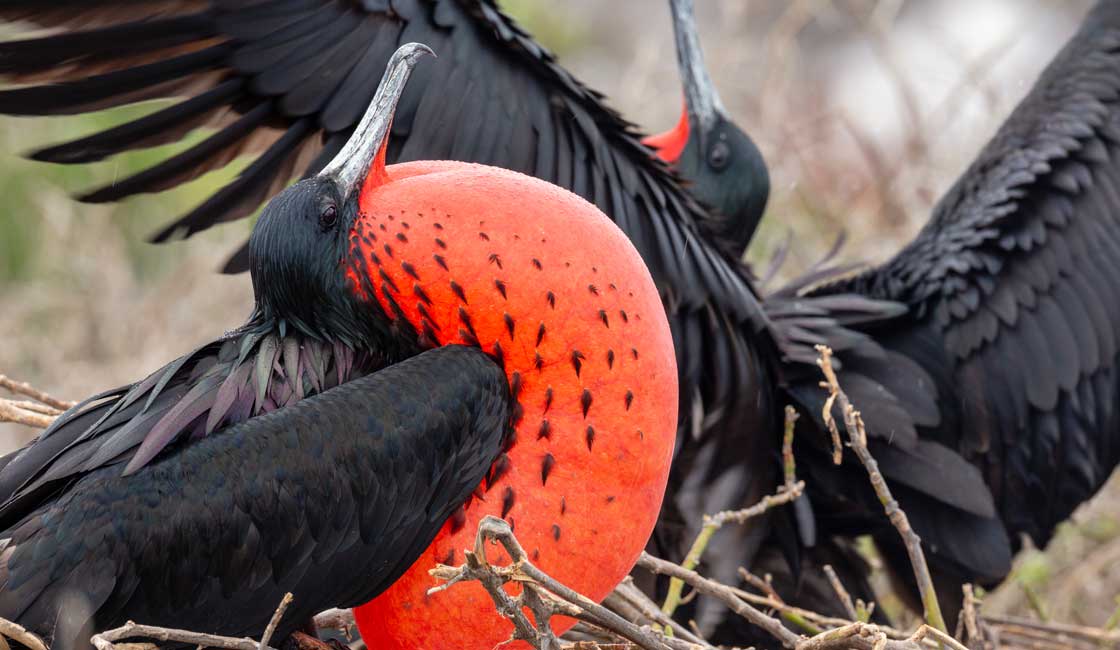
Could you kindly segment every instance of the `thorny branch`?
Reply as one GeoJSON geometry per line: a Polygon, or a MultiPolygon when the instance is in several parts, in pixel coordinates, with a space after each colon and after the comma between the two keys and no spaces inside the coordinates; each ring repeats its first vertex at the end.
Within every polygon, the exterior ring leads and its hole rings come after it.
{"type": "MultiPolygon", "coordinates": [[[[823,418],[832,435],[834,443],[839,439],[839,430],[832,413],[832,406],[839,403],[848,435],[850,447],[867,471],[873,488],[889,520],[899,533],[906,548],[914,573],[924,610],[924,618],[929,625],[947,635],[947,630],[919,537],[910,525],[908,518],[895,500],[867,446],[867,435],[861,415],[840,387],[837,376],[831,362],[832,350],[825,345],[816,345],[819,356],[818,364],[825,378],[821,385],[830,393],[823,410],[823,418]]],[[[841,452],[838,448],[833,454],[837,459],[841,452]]]]}

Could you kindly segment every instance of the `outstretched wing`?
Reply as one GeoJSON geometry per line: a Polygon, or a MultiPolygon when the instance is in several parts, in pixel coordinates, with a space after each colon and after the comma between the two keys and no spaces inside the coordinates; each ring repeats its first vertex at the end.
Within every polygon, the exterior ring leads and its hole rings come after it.
{"type": "MultiPolygon", "coordinates": [[[[1104,0],[1088,15],[1080,31],[1056,58],[993,139],[942,200],[919,235],[888,263],[822,292],[851,291],[907,304],[911,313],[878,326],[880,344],[918,364],[936,388],[938,419],[922,428],[922,438],[959,452],[979,468],[1010,534],[1026,533],[1044,545],[1054,527],[1101,486],[1120,459],[1120,358],[1120,193],[1120,1],[1104,0]]],[[[883,379],[892,390],[918,380],[918,376],[897,369],[883,379]]]]}
{"type": "MultiPolygon", "coordinates": [[[[415,40],[431,46],[440,58],[419,64],[394,120],[389,160],[455,159],[505,167],[551,181],[592,201],[621,226],[638,247],[670,304],[700,305],[712,300],[741,320],[754,297],[739,271],[699,236],[702,214],[624,120],[602,103],[601,96],[580,84],[490,0],[347,0],[266,0],[258,2],[179,0],[92,0],[65,4],[17,0],[0,7],[0,17],[37,23],[51,28],[45,36],[0,44],[0,75],[27,86],[0,92],[0,112],[18,115],[74,114],[156,98],[185,97],[182,101],[125,124],[31,154],[36,159],[69,164],[96,161],[120,152],[177,141],[194,128],[213,127],[215,132],[198,144],[132,176],[82,194],[82,201],[104,202],[172,188],[248,154],[253,161],[233,182],[154,235],[157,242],[246,216],[296,176],[314,174],[341,148],[371,99],[390,55],[401,44],[415,40]]],[[[244,270],[244,254],[233,261],[244,270]]]]}
{"type": "Polygon", "coordinates": [[[0,614],[54,640],[52,647],[67,650],[86,647],[92,631],[124,624],[126,616],[157,625],[193,627],[239,637],[260,632],[285,592],[299,594],[277,632],[281,638],[325,607],[360,605],[385,589],[413,563],[452,513],[467,501],[508,441],[511,402],[505,374],[490,357],[475,349],[453,346],[435,350],[214,434],[126,477],[110,466],[84,476],[56,498],[43,499],[34,511],[6,531],[0,562],[0,614]]]}
{"type": "MultiPolygon", "coordinates": [[[[453,159],[500,165],[557,183],[594,203],[626,232],[648,265],[668,310],[678,352],[682,409],[680,450],[699,457],[699,450],[687,450],[695,438],[726,436],[725,446],[773,425],[770,329],[745,267],[706,238],[705,214],[625,122],[500,11],[492,0],[263,0],[256,2],[180,0],[99,0],[49,5],[33,0],[13,0],[0,7],[0,17],[33,21],[51,30],[38,39],[0,43],[0,73],[31,86],[0,92],[0,112],[15,114],[73,114],[150,98],[185,97],[183,101],[118,127],[34,153],[34,158],[70,164],[98,160],[125,150],[177,141],[194,128],[213,127],[217,130],[201,143],[140,173],[83,195],[83,201],[110,201],[171,188],[244,154],[253,160],[235,181],[156,235],[159,240],[246,216],[294,176],[314,173],[340,148],[371,98],[390,54],[403,42],[418,41],[433,47],[439,58],[420,62],[398,108],[388,155],[390,160],[453,159]]],[[[740,483],[696,513],[741,506],[746,495],[770,489],[768,478],[729,473],[732,455],[706,453],[704,474],[740,483]]],[[[681,459],[670,482],[678,487],[690,472],[681,459]]],[[[754,464],[773,463],[766,451],[751,455],[754,464]]]]}

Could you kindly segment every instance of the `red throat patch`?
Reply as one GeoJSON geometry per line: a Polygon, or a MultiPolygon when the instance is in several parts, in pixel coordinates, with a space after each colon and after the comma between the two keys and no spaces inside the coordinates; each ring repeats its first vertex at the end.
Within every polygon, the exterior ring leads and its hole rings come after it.
{"type": "Polygon", "coordinates": [[[688,142],[690,128],[687,107],[683,107],[678,123],[671,129],[659,134],[648,136],[642,140],[643,144],[655,150],[659,158],[669,164],[674,164],[681,156],[688,142]]]}
{"type": "MultiPolygon", "coordinates": [[[[483,515],[506,518],[535,564],[592,599],[602,599],[628,573],[653,529],[665,487],[675,435],[678,396],[672,340],[660,298],[640,257],[624,234],[591,204],[551,184],[506,170],[457,162],[422,162],[389,166],[385,183],[369,182],[360,197],[360,216],[354,227],[351,255],[363,261],[348,271],[356,291],[363,293],[358,275],[364,272],[376,299],[390,316],[407,321],[430,345],[463,344],[478,346],[502,362],[519,405],[515,440],[464,510],[447,522],[429,548],[386,593],[355,611],[366,644],[378,650],[459,648],[489,650],[510,637],[512,629],[478,584],[462,584],[430,597],[425,592],[438,583],[427,573],[437,563],[460,564],[483,515]]],[[[509,562],[496,547],[489,552],[493,562],[509,562]]]]}

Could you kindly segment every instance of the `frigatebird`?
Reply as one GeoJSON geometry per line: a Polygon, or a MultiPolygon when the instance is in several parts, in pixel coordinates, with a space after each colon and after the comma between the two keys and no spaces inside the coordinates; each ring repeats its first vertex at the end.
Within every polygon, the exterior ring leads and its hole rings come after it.
{"type": "MultiPolygon", "coordinates": [[[[1013,543],[1006,530],[1034,526],[1044,533],[1096,488],[1116,463],[1113,370],[1116,353],[1110,321],[1119,311],[1109,288],[1099,286],[1115,260],[1108,215],[1113,77],[1108,76],[1116,4],[1105,2],[1035,90],[979,163],[966,174],[916,241],[890,265],[820,291],[798,285],[761,299],[732,247],[721,244],[709,214],[639,142],[635,132],[488,1],[334,3],[309,0],[271,0],[247,5],[195,2],[85,2],[62,11],[28,1],[8,4],[4,17],[29,19],[60,31],[0,46],[0,71],[20,81],[49,83],[0,93],[0,112],[60,115],[184,93],[191,98],[131,123],[33,154],[39,159],[80,164],[124,150],[172,141],[201,124],[221,127],[207,141],[148,170],[83,198],[107,201],[174,186],[245,152],[262,152],[237,180],[163,234],[201,228],[247,213],[293,175],[316,173],[347,136],[373,86],[369,74],[403,36],[432,42],[445,56],[423,65],[404,99],[387,153],[388,159],[449,158],[498,164],[555,182],[594,202],[627,233],[649,266],[671,320],[678,357],[681,423],[666,508],[657,533],[670,541],[706,512],[752,503],[775,484],[779,405],[791,398],[811,416],[820,415],[813,343],[828,342],[840,356],[845,387],[864,411],[874,451],[941,570],[991,580],[1006,573],[1013,543]],[[1066,254],[1083,227],[1105,233],[1085,249],[1097,267],[1074,264],[1066,254]],[[1012,380],[984,382],[1019,367],[1012,380]],[[1088,336],[1084,358],[1070,354],[1088,336]],[[1027,495],[1041,507],[1020,512],[1027,495]],[[1033,351],[1026,361],[1011,348],[1033,351]],[[1086,87],[1062,96],[1074,82],[1086,87]]],[[[882,528],[883,520],[858,468],[833,468],[811,445],[798,443],[799,464],[810,477],[814,517],[799,517],[795,529],[801,545],[882,528]]],[[[714,576],[729,579],[773,530],[790,530],[780,511],[755,528],[720,531],[743,555],[718,554],[714,576]]],[[[824,445],[820,431],[808,430],[798,440],[824,445]]]]}
{"type": "MultiPolygon", "coordinates": [[[[441,56],[421,62],[401,101],[386,154],[389,163],[421,159],[452,159],[497,165],[550,181],[593,202],[628,235],[652,273],[669,316],[678,354],[680,426],[671,486],[683,483],[694,466],[703,467],[703,482],[719,478],[722,489],[692,491],[687,503],[672,505],[658,528],[678,557],[684,553],[702,514],[756,501],[779,481],[778,439],[765,435],[748,437],[745,451],[743,432],[776,431],[781,414],[775,403],[772,367],[780,361],[770,340],[771,325],[746,269],[710,235],[709,215],[640,141],[638,132],[563,68],[490,0],[400,0],[358,3],[327,0],[270,0],[252,3],[94,0],[59,7],[21,0],[0,6],[0,18],[29,21],[50,30],[31,39],[0,44],[0,74],[29,86],[0,91],[0,113],[70,115],[153,98],[186,96],[182,101],[111,129],[36,152],[33,158],[70,165],[100,160],[123,151],[176,141],[194,128],[216,128],[204,141],[142,172],[83,195],[82,200],[99,202],[168,189],[222,166],[240,154],[255,156],[234,181],[155,236],[159,241],[248,215],[295,176],[312,176],[322,168],[351,133],[389,55],[402,39],[426,42],[441,56]],[[744,455],[757,465],[751,474],[741,472],[744,455]]],[[[756,548],[766,536],[765,527],[720,532],[745,547],[756,548]]],[[[723,578],[734,579],[739,558],[724,567],[723,578]]],[[[247,268],[246,255],[234,255],[233,268],[247,268]]]]}
{"type": "MultiPolygon", "coordinates": [[[[1047,544],[1055,527],[1102,486],[1120,460],[1120,377],[1118,373],[1120,302],[1113,280],[1120,253],[1120,101],[1120,1],[1101,0],[977,158],[939,202],[919,235],[885,264],[843,279],[813,273],[781,291],[795,309],[800,294],[803,322],[826,317],[830,297],[859,295],[903,305],[902,314],[849,325],[875,343],[844,352],[844,383],[861,394],[856,398],[879,441],[871,446],[928,550],[947,615],[957,615],[963,582],[995,582],[1007,574],[1011,554],[1027,536],[1038,546],[1047,544]],[[956,504],[936,503],[937,496],[960,492],[961,468],[949,471],[957,456],[970,462],[987,487],[969,499],[962,491],[956,504]],[[928,467],[909,475],[898,471],[898,453],[909,447],[928,467]]],[[[909,559],[856,467],[834,468],[823,445],[814,454],[804,447],[797,458],[806,478],[820,537],[871,532],[899,577],[911,577],[909,559]]],[[[672,0],[680,63],[690,115],[710,113],[720,102],[704,71],[689,0],[672,0]]],[[[823,395],[816,387],[816,370],[785,362],[780,383],[819,430],[823,395]]],[[[696,187],[710,197],[729,197],[738,185],[755,186],[754,153],[742,150],[739,175],[710,175],[696,187]]],[[[731,215],[753,204],[742,198],[723,210],[731,215]]],[[[815,431],[799,440],[821,442],[815,431]]],[[[754,227],[748,212],[743,227],[754,227]]],[[[692,130],[703,121],[691,117],[692,130]]],[[[736,554],[724,545],[717,552],[736,554]]]]}
{"type": "Polygon", "coordinates": [[[165,366],[141,382],[96,396],[67,412],[38,439],[5,460],[0,476],[7,497],[0,507],[0,615],[45,636],[57,650],[88,647],[91,631],[132,620],[239,636],[260,632],[285,591],[296,595],[278,633],[285,636],[324,607],[358,605],[378,595],[362,622],[363,636],[374,647],[491,647],[510,637],[509,627],[480,589],[456,588],[428,604],[429,568],[471,545],[479,520],[488,513],[505,517],[538,564],[592,597],[603,598],[631,568],[654,525],[666,483],[676,426],[676,375],[669,325],[648,271],[628,239],[591,204],[550,184],[505,169],[448,161],[384,165],[391,118],[410,70],[427,47],[408,43],[391,58],[380,88],[350,140],[323,170],[283,191],[268,204],[249,239],[249,255],[256,305],[249,323],[224,338],[165,366]]]}

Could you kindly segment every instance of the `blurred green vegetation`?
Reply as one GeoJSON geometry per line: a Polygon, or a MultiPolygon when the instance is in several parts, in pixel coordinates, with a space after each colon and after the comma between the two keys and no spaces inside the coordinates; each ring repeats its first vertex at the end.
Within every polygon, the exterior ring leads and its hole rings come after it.
{"type": "MultiPolygon", "coordinates": [[[[197,143],[208,134],[200,129],[180,143],[125,153],[99,163],[87,165],[53,165],[27,160],[19,156],[45,146],[70,140],[135,119],[167,105],[162,102],[147,102],[87,115],[52,118],[4,118],[0,125],[0,189],[4,198],[4,206],[0,213],[0,286],[37,276],[42,270],[47,256],[81,253],[73,250],[52,250],[47,221],[61,212],[57,204],[59,192],[75,195],[129,176],[197,143]]],[[[245,163],[239,162],[206,175],[176,190],[160,194],[136,197],[122,203],[100,206],[74,203],[71,209],[81,223],[52,225],[81,230],[83,245],[96,246],[100,238],[119,238],[124,244],[128,266],[138,278],[153,279],[171,270],[168,260],[179,256],[175,246],[154,246],[146,242],[156,230],[187,211],[233,178],[245,163]]],[[[249,232],[245,223],[225,227],[249,232]]]]}

